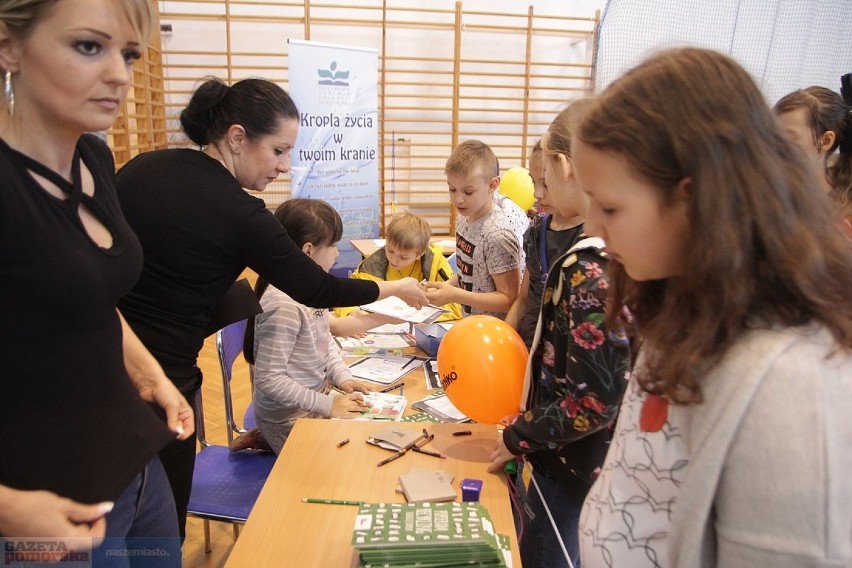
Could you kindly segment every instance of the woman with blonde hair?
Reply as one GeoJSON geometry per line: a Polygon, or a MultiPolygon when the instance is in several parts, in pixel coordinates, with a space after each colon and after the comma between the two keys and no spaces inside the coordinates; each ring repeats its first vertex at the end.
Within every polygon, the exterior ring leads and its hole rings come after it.
{"type": "Polygon", "coordinates": [[[0,65],[4,78],[3,106],[0,110],[0,299],[0,357],[4,366],[0,404],[0,533],[7,538],[85,538],[65,543],[69,549],[90,546],[109,536],[108,545],[95,551],[95,562],[110,557],[135,558],[132,548],[153,543],[165,552],[158,565],[179,566],[181,561],[174,501],[156,453],[172,439],[189,437],[193,431],[193,411],[115,309],[118,300],[135,283],[142,266],[142,248],[121,213],[115,193],[113,155],[101,141],[85,132],[106,130],[113,123],[130,86],[132,65],[145,47],[155,17],[147,0],[25,0],[0,3],[0,65]],[[165,421],[151,410],[159,406],[165,421]]]}

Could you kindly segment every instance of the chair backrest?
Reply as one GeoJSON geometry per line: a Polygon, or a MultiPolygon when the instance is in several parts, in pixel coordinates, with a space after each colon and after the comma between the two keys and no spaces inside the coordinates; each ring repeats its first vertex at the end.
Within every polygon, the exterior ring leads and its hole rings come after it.
{"type": "Polygon", "coordinates": [[[237,358],[242,352],[247,320],[243,319],[228,325],[218,331],[216,335],[216,347],[220,365],[223,382],[223,391],[225,402],[225,413],[227,426],[228,442],[233,442],[233,432],[241,433],[245,430],[237,424],[234,414],[231,387],[231,382],[233,374],[233,365],[237,358]]]}
{"type": "Polygon", "coordinates": [[[204,447],[211,445],[209,441],[206,438],[206,432],[204,418],[202,394],[202,390],[200,387],[196,392],[195,398],[193,402],[194,409],[195,429],[198,442],[204,447]]]}
{"type": "Polygon", "coordinates": [[[216,339],[217,352],[223,376],[227,381],[231,381],[233,365],[236,359],[242,352],[247,320],[244,319],[228,325],[218,331],[216,339]]]}

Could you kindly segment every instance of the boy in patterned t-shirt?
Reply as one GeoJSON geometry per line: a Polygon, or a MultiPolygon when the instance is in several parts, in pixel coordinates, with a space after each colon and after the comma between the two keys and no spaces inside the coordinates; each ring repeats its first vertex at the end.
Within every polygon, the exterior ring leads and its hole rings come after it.
{"type": "Polygon", "coordinates": [[[462,304],[465,314],[487,314],[503,319],[517,296],[521,277],[521,244],[512,229],[510,221],[492,198],[500,182],[497,158],[487,144],[477,140],[468,140],[458,145],[452,152],[445,167],[450,198],[458,213],[456,221],[457,274],[447,282],[426,282],[426,293],[431,303],[439,305],[455,302],[462,304]]]}

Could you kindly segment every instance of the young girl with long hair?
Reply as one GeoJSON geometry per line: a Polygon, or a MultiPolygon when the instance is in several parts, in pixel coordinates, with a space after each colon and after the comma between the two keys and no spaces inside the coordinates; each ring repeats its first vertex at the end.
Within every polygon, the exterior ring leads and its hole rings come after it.
{"type": "Polygon", "coordinates": [[[524,383],[523,412],[506,427],[491,457],[490,472],[500,471],[507,460],[519,456],[533,464],[532,484],[528,491],[523,532],[519,546],[523,565],[541,568],[561,568],[577,566],[579,559],[577,532],[580,509],[606,455],[613,425],[627,381],[630,351],[627,337],[604,324],[604,314],[609,286],[605,271],[610,258],[604,253],[601,239],[584,239],[581,213],[585,208],[585,199],[577,180],[571,152],[571,143],[577,116],[586,100],[573,103],[557,115],[542,138],[544,196],[550,208],[560,213],[562,220],[572,219],[577,230],[545,269],[547,277],[544,283],[534,331],[528,376],[524,383]]]}
{"type": "Polygon", "coordinates": [[[706,49],[684,48],[655,54],[608,87],[584,114],[571,147],[580,183],[590,200],[584,229],[605,239],[611,258],[612,293],[607,316],[617,325],[628,307],[643,341],[604,466],[584,505],[579,522],[583,568],[606,566],[742,567],[847,566],[852,562],[850,482],[852,423],[847,416],[852,399],[852,247],[834,225],[828,201],[804,155],[784,137],[760,90],[745,70],[727,56],[706,49]]]}

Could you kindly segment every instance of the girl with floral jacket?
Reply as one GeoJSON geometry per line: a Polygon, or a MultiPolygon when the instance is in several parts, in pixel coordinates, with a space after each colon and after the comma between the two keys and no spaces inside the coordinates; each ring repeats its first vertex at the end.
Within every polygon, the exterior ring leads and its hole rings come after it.
{"type": "MultiPolygon", "coordinates": [[[[505,462],[520,455],[532,464],[534,485],[529,488],[528,514],[520,544],[523,566],[568,566],[566,551],[575,567],[579,561],[577,526],[582,503],[606,456],[613,424],[627,383],[630,358],[629,341],[623,332],[605,328],[605,312],[609,283],[604,273],[608,259],[601,238],[585,239],[578,241],[551,266],[545,285],[540,313],[524,386],[523,413],[506,427],[494,453],[489,471],[500,471],[505,462]],[[557,538],[545,509],[549,509],[562,539],[557,538]]],[[[561,207],[576,206],[582,212],[582,193],[574,177],[570,149],[570,124],[576,109],[573,104],[557,116],[542,140],[545,157],[545,182],[554,198],[565,202],[561,207]]]]}

